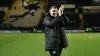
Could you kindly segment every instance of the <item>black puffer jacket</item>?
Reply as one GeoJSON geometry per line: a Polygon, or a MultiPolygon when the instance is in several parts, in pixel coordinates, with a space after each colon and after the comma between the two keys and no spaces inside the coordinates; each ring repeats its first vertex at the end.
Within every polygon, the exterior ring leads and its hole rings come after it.
{"type": "Polygon", "coordinates": [[[68,45],[68,41],[66,35],[65,30],[64,26],[65,28],[65,25],[69,23],[69,21],[68,17],[64,15],[55,17],[55,18],[49,15],[47,15],[44,19],[43,24],[44,22],[45,28],[45,41],[46,47],[45,45],[46,48],[44,49],[48,50],[53,49],[66,48],[68,45]]]}

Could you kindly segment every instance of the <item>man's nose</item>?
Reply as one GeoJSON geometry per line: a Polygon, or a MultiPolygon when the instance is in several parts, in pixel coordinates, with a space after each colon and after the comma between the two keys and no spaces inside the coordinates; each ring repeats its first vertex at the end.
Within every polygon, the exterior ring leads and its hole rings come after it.
{"type": "Polygon", "coordinates": [[[59,12],[52,12],[56,14],[59,12]]]}
{"type": "Polygon", "coordinates": [[[57,13],[59,11],[53,11],[53,13],[57,13]]]}

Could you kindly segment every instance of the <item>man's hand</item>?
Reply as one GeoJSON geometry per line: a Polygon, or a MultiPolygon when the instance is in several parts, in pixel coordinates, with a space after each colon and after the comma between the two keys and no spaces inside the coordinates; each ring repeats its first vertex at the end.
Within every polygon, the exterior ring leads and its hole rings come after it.
{"type": "Polygon", "coordinates": [[[61,7],[60,6],[58,13],[59,11],[59,15],[60,17],[63,13],[64,7],[62,4],[61,7]]]}
{"type": "Polygon", "coordinates": [[[63,15],[64,8],[64,5],[61,5],[61,10],[63,15]]]}

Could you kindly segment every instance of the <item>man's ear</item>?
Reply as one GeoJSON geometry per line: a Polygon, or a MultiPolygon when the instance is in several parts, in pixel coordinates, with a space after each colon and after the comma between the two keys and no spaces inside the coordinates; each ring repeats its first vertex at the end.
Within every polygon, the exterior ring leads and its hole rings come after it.
{"type": "Polygon", "coordinates": [[[50,15],[51,10],[50,8],[48,12],[50,15]]]}
{"type": "Polygon", "coordinates": [[[50,8],[48,12],[50,13],[51,9],[50,8]]]}

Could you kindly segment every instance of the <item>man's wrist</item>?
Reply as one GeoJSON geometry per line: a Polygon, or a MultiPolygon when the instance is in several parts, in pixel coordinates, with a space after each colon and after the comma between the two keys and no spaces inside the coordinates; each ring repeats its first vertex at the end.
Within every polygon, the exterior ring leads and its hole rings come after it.
{"type": "Polygon", "coordinates": [[[58,16],[60,16],[64,15],[62,14],[60,15],[58,16]]]}

